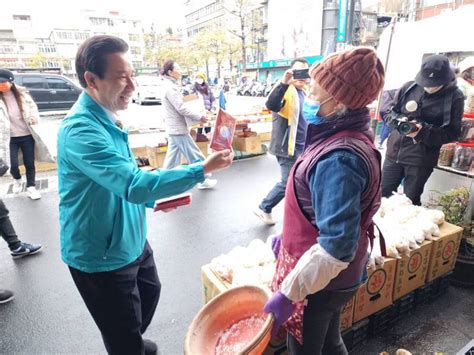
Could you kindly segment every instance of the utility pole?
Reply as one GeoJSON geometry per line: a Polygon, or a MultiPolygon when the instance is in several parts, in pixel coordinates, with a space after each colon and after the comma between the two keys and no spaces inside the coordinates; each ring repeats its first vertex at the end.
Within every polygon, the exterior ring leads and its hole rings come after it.
{"type": "Polygon", "coordinates": [[[350,44],[354,43],[353,42],[354,29],[355,9],[355,4],[356,0],[350,0],[349,16],[348,21],[349,28],[348,29],[347,43],[350,44]]]}

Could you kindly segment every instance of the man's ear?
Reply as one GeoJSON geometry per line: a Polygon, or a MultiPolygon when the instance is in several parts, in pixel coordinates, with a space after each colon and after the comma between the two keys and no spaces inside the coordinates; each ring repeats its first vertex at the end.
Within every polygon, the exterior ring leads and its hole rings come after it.
{"type": "Polygon", "coordinates": [[[87,86],[88,88],[97,89],[96,80],[96,76],[94,73],[87,71],[84,74],[84,78],[87,84],[87,86]]]}

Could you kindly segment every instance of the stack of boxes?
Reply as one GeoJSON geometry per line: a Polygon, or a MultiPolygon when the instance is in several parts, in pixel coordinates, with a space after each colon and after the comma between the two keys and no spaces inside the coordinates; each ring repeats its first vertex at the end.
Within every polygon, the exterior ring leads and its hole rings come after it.
{"type": "MultiPolygon", "coordinates": [[[[347,303],[341,314],[341,328],[348,351],[360,344],[370,335],[376,335],[388,329],[416,306],[437,298],[440,294],[444,293],[449,285],[448,274],[454,269],[463,229],[457,226],[444,222],[440,227],[440,237],[436,237],[431,241],[425,241],[418,249],[411,251],[409,255],[399,259],[387,258],[382,269],[370,270],[367,282],[359,288],[354,298],[347,303]]],[[[212,271],[208,264],[202,267],[202,279],[204,303],[231,287],[231,284],[225,281],[212,271]]],[[[265,354],[284,354],[283,350],[285,345],[284,339],[280,339],[279,343],[274,341],[265,354]]]]}

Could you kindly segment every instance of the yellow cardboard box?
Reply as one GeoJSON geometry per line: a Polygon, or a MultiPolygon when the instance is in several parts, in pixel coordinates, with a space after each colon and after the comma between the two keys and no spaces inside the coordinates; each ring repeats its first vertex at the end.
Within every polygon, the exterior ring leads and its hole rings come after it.
{"type": "Polygon", "coordinates": [[[260,133],[259,135],[262,142],[266,142],[271,140],[271,136],[272,136],[271,132],[262,132],[264,133],[260,133]]]}
{"type": "Polygon", "coordinates": [[[431,255],[426,282],[430,282],[437,278],[446,274],[453,270],[455,265],[463,230],[461,227],[445,222],[440,227],[441,236],[433,238],[432,244],[431,255]]]}
{"type": "Polygon", "coordinates": [[[231,284],[212,271],[212,270],[209,264],[202,266],[201,271],[202,294],[203,298],[203,303],[205,304],[209,302],[213,298],[228,289],[231,288],[231,284]]]}
{"type": "Polygon", "coordinates": [[[405,256],[397,260],[397,265],[396,269],[395,282],[393,293],[393,301],[424,285],[428,269],[432,245],[432,241],[425,241],[418,249],[411,251],[409,256],[405,256]]]}
{"type": "Polygon", "coordinates": [[[135,147],[137,148],[132,148],[132,151],[135,157],[147,157],[147,147],[135,147]]]}
{"type": "Polygon", "coordinates": [[[248,153],[256,154],[260,154],[262,151],[261,144],[261,140],[259,136],[244,137],[234,136],[233,143],[233,145],[234,149],[240,151],[248,153]]]}
{"type": "Polygon", "coordinates": [[[354,317],[353,322],[355,323],[363,319],[392,304],[392,298],[396,266],[396,259],[387,258],[383,268],[373,270],[369,270],[368,281],[360,287],[356,293],[355,298],[354,317]]]}
{"type": "MultiPolygon", "coordinates": [[[[53,171],[57,169],[57,165],[56,163],[48,162],[35,162],[35,168],[36,172],[42,172],[53,171]]],[[[24,165],[20,165],[19,168],[20,172],[22,175],[26,173],[26,169],[25,169],[24,165]]]]}
{"type": "Polygon", "coordinates": [[[341,323],[340,325],[341,331],[348,329],[352,326],[353,322],[354,309],[355,301],[355,297],[352,297],[346,304],[343,309],[341,313],[340,320],[341,318],[341,323]]]}
{"type": "Polygon", "coordinates": [[[163,149],[167,147],[148,147],[147,145],[146,150],[147,154],[146,154],[149,160],[151,166],[155,168],[162,168],[163,166],[166,155],[166,149],[164,152],[163,149]]]}

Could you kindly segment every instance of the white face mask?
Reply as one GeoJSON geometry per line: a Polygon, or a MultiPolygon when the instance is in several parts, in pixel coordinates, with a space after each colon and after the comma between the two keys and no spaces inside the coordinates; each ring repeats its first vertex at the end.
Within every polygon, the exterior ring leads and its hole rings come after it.
{"type": "Polygon", "coordinates": [[[424,89],[428,94],[432,94],[437,92],[444,86],[439,86],[437,87],[425,87],[424,89]]]}
{"type": "Polygon", "coordinates": [[[197,78],[195,81],[197,84],[202,85],[204,81],[202,78],[197,78]]]}

